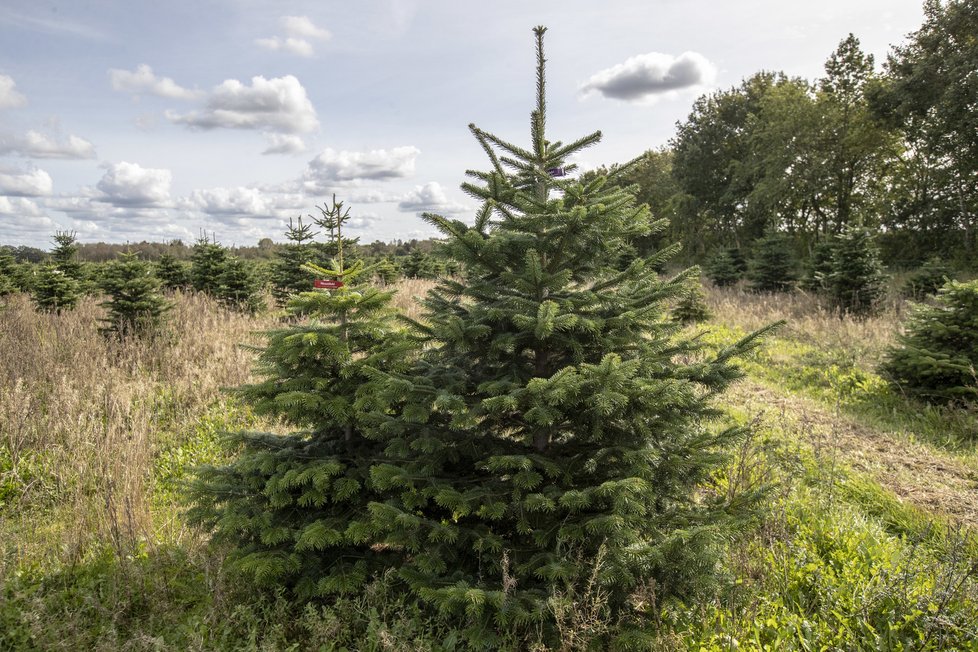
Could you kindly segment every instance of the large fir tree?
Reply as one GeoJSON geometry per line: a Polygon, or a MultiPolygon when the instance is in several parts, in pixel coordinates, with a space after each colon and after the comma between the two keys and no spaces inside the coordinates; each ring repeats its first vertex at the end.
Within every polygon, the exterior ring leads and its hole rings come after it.
{"type": "MultiPolygon", "coordinates": [[[[241,388],[238,393],[258,414],[273,416],[298,429],[288,434],[239,433],[242,452],[229,466],[203,468],[193,489],[192,519],[213,528],[217,538],[234,543],[233,562],[265,587],[288,586],[301,598],[359,592],[370,578],[396,564],[397,550],[372,547],[373,519],[367,506],[376,496],[369,490],[370,467],[383,457],[384,443],[368,435],[363,426],[361,403],[371,390],[369,370],[396,371],[405,365],[407,340],[393,327],[392,294],[359,282],[375,271],[358,262],[347,269],[338,256],[329,269],[308,265],[306,272],[344,282],[340,289],[307,291],[295,295],[286,308],[297,320],[286,327],[270,332],[258,359],[259,382],[241,388]]],[[[329,212],[339,215],[335,201],[329,212]]]]}
{"type": "Polygon", "coordinates": [[[500,626],[533,623],[549,628],[548,596],[568,590],[592,574],[612,613],[627,614],[631,592],[653,580],[659,597],[690,594],[708,583],[714,571],[716,545],[750,500],[734,503],[708,489],[709,476],[725,458],[724,448],[743,434],[742,429],[717,427],[713,398],[741,374],[730,361],[756,344],[757,333],[712,356],[694,339],[681,338],[668,314],[667,301],[680,295],[693,270],[665,280],[653,268],[678,249],[672,246],[617,270],[611,263],[623,246],[662,227],[631,194],[600,176],[585,184],[573,180],[570,156],[599,141],[599,131],[567,144],[547,139],[542,28],[537,28],[537,105],[531,116],[531,143],[525,149],[471,125],[471,131],[489,158],[490,170],[470,173],[464,191],[483,202],[472,225],[431,214],[423,216],[447,238],[446,254],[461,264],[462,279],[443,279],[424,301],[425,313],[414,327],[429,344],[416,367],[406,374],[390,374],[376,397],[387,409],[374,411],[378,431],[389,440],[388,461],[373,470],[374,487],[392,496],[370,507],[381,530],[378,545],[405,552],[399,574],[418,598],[469,623],[468,638],[492,646],[500,626]]]}

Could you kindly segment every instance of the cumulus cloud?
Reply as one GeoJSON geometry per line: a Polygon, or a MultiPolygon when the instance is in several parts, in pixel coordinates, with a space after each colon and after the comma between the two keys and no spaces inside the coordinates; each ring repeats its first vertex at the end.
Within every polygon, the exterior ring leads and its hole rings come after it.
{"type": "Polygon", "coordinates": [[[318,129],[319,125],[317,114],[301,83],[292,74],[277,78],[267,79],[262,76],[253,77],[249,86],[231,78],[216,87],[208,96],[204,110],[182,114],[167,112],[167,118],[173,122],[204,130],[220,128],[260,130],[288,134],[307,133],[318,129]]]}
{"type": "Polygon", "coordinates": [[[274,36],[256,39],[255,43],[262,48],[273,51],[283,51],[305,57],[311,57],[314,53],[314,48],[309,39],[326,40],[331,37],[330,32],[317,26],[306,16],[284,16],[281,21],[285,36],[274,36]]]}
{"type": "Polygon", "coordinates": [[[289,36],[311,38],[322,40],[326,40],[330,38],[331,34],[328,30],[318,27],[306,16],[283,16],[280,21],[289,36]]]}
{"type": "Polygon", "coordinates": [[[296,135],[288,134],[269,133],[265,135],[268,146],[262,153],[263,155],[282,154],[300,154],[307,150],[306,146],[302,138],[296,135]]]}
{"type": "Polygon", "coordinates": [[[52,178],[45,170],[35,169],[28,171],[6,171],[0,168],[0,195],[23,197],[37,197],[51,195],[53,188],[52,178]]]}
{"type": "Polygon", "coordinates": [[[181,87],[172,79],[168,77],[159,77],[153,73],[152,68],[148,65],[140,64],[135,71],[117,69],[109,69],[109,75],[112,88],[117,91],[130,93],[135,95],[147,93],[171,99],[186,100],[194,100],[202,94],[198,91],[192,90],[181,87]]]}
{"type": "Polygon", "coordinates": [[[170,170],[162,169],[144,168],[138,164],[123,161],[118,163],[106,165],[107,171],[96,187],[101,193],[96,200],[120,207],[158,207],[170,204],[170,188],[172,177],[170,170]]]}
{"type": "Polygon", "coordinates": [[[420,150],[412,146],[404,146],[390,149],[380,149],[360,152],[356,151],[337,151],[330,148],[326,149],[309,162],[301,180],[300,185],[305,192],[312,194],[325,192],[339,184],[364,180],[381,181],[412,176],[415,169],[415,162],[420,150]]]}
{"type": "Polygon", "coordinates": [[[468,205],[449,199],[440,184],[436,182],[430,182],[418,187],[406,194],[397,206],[401,211],[422,213],[427,212],[446,214],[455,214],[462,213],[470,209],[468,205]]]}
{"type": "Polygon", "coordinates": [[[21,107],[27,105],[27,98],[15,89],[16,84],[12,77],[5,75],[0,75],[0,109],[15,108],[21,107]]]}
{"type": "Polygon", "coordinates": [[[715,66],[702,55],[695,52],[686,52],[676,57],[666,54],[652,52],[632,57],[622,63],[596,73],[579,88],[585,95],[597,93],[609,98],[627,101],[649,100],[661,95],[689,88],[698,88],[712,84],[716,74],[715,66]]]}
{"type": "Polygon", "coordinates": [[[355,215],[351,217],[345,226],[352,230],[366,230],[371,228],[381,221],[381,219],[379,215],[372,213],[365,213],[363,214],[355,215]]]}
{"type": "Polygon", "coordinates": [[[283,51],[305,57],[312,57],[314,53],[313,45],[306,40],[292,37],[281,38],[279,37],[257,38],[254,43],[265,49],[273,51],[283,51]]]}
{"type": "Polygon", "coordinates": [[[0,155],[17,155],[29,158],[58,159],[88,159],[95,158],[95,149],[92,143],[78,136],[70,135],[66,137],[48,135],[30,129],[24,136],[6,136],[0,135],[0,155]]]}
{"type": "MultiPolygon", "coordinates": [[[[46,214],[36,202],[26,198],[0,196],[0,216],[19,217],[41,217],[46,214]]],[[[9,224],[9,222],[4,222],[4,224],[9,224]]]]}
{"type": "Polygon", "coordinates": [[[217,188],[194,190],[190,195],[179,202],[179,207],[187,210],[205,213],[223,220],[230,217],[259,219],[278,218],[291,214],[306,207],[308,202],[302,195],[292,194],[277,194],[267,193],[258,188],[247,187],[217,188]]]}

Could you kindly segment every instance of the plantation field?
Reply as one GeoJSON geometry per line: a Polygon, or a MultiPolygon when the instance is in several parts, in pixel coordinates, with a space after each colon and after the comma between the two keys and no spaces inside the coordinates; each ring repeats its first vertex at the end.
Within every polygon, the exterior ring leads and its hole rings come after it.
{"type": "MultiPolygon", "coordinates": [[[[241,429],[281,430],[279,424],[259,419],[226,390],[248,381],[261,332],[279,323],[274,312],[251,316],[225,310],[201,294],[177,294],[167,332],[149,341],[112,342],[98,334],[99,301],[86,297],[74,312],[38,314],[25,296],[9,296],[0,321],[0,649],[85,650],[353,650],[465,649],[464,640],[437,619],[401,606],[381,580],[360,597],[327,604],[294,604],[281,594],[259,593],[221,567],[224,551],[184,522],[182,488],[197,465],[227,461],[234,454],[221,433],[241,429]]],[[[949,650],[978,649],[978,456],[978,413],[921,405],[895,393],[873,370],[909,308],[894,301],[878,316],[860,320],[839,317],[802,293],[785,296],[747,294],[738,289],[707,288],[712,320],[695,327],[717,349],[770,322],[788,320],[743,366],[748,375],[721,398],[729,421],[752,424],[753,434],[703,491],[736,493],[765,488],[762,516],[741,537],[724,542],[719,585],[709,599],[689,604],[656,601],[654,586],[638,596],[664,650],[949,650]]],[[[610,626],[600,590],[554,595],[551,604],[566,649],[584,649],[610,626]]],[[[401,281],[395,305],[407,316],[419,315],[415,300],[432,285],[430,281],[401,281]]],[[[543,649],[525,632],[512,635],[510,649],[543,649]]]]}

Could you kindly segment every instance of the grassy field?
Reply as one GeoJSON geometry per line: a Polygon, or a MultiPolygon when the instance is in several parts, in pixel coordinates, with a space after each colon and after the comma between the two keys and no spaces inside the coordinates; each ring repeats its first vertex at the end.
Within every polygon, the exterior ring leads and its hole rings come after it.
{"type": "MultiPolygon", "coordinates": [[[[296,605],[281,595],[258,593],[222,569],[223,552],[183,523],[180,490],[192,467],[232,456],[220,433],[241,428],[278,428],[258,419],[224,390],[248,380],[254,352],[241,344],[260,344],[260,332],[275,323],[274,315],[252,317],[226,311],[199,295],[175,295],[170,331],[149,343],[117,343],[97,334],[101,309],[93,298],[64,315],[37,314],[26,297],[12,297],[0,311],[0,649],[79,650],[370,650],[465,649],[462,641],[438,619],[413,612],[391,596],[389,581],[378,581],[365,596],[328,605],[296,605]]],[[[711,345],[720,346],[779,318],[788,322],[744,367],[749,375],[722,399],[731,420],[754,424],[754,436],[737,451],[730,466],[713,479],[713,490],[735,492],[766,485],[765,511],[753,529],[726,543],[717,593],[694,604],[656,604],[653,590],[642,596],[663,650],[978,650],[978,453],[978,413],[919,405],[895,393],[873,370],[906,314],[907,305],[894,301],[880,316],[860,321],[840,318],[807,295],[767,296],[710,288],[711,322],[700,326],[711,345]]],[[[553,609],[564,636],[564,649],[584,649],[607,628],[601,595],[553,596],[553,609]]],[[[415,280],[400,285],[397,306],[408,315],[418,312],[413,299],[431,284],[415,280]]],[[[527,632],[513,635],[512,649],[541,649],[527,632]]]]}

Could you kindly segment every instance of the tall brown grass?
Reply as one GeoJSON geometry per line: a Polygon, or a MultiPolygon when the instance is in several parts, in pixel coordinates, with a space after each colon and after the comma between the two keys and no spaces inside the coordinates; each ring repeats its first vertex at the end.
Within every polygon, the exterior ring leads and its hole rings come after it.
{"type": "Polygon", "coordinates": [[[151,339],[111,340],[97,332],[103,312],[95,298],[85,298],[76,309],[58,314],[37,312],[26,296],[11,297],[0,313],[0,463],[0,487],[7,487],[4,505],[0,502],[0,574],[24,560],[73,562],[94,545],[112,544],[121,553],[142,540],[152,540],[155,527],[152,496],[153,461],[165,433],[192,431],[203,412],[222,397],[222,389],[248,380],[253,356],[239,344],[254,341],[256,332],[272,324],[268,317],[251,317],[225,310],[205,296],[177,294],[166,331],[151,339]]]}
{"type": "Polygon", "coordinates": [[[740,287],[720,288],[706,282],[705,287],[707,294],[707,302],[715,322],[750,331],[782,319],[787,322],[779,334],[838,351],[846,351],[861,365],[874,366],[881,354],[893,341],[909,309],[905,300],[891,298],[882,304],[878,313],[865,318],[855,318],[841,313],[819,296],[799,291],[788,293],[750,293],[740,287]]]}

